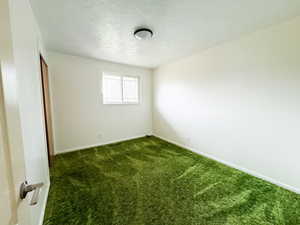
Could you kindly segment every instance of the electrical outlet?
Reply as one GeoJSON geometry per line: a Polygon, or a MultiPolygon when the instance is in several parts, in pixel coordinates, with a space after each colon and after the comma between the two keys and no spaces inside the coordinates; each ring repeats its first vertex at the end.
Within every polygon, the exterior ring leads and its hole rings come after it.
{"type": "Polygon", "coordinates": [[[102,139],[102,134],[101,133],[97,135],[97,137],[99,140],[102,139]]]}

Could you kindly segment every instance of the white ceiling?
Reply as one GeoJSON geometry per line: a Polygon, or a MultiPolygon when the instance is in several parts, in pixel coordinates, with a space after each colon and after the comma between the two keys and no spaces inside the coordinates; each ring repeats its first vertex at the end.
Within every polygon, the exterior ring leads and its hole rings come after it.
{"type": "Polygon", "coordinates": [[[78,55],[145,67],[154,67],[201,50],[206,49],[226,40],[234,39],[242,34],[254,31],[263,27],[283,21],[296,16],[300,14],[300,0],[295,0],[31,0],[33,9],[35,13],[48,49],[78,55]],[[136,40],[132,34],[135,28],[144,25],[154,30],[154,39],[147,41],[136,40]]]}

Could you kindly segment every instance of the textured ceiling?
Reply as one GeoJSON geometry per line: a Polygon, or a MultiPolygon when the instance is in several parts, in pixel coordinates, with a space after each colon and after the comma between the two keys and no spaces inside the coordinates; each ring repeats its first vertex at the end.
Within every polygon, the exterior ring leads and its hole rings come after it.
{"type": "Polygon", "coordinates": [[[48,49],[78,55],[145,67],[154,67],[193,53],[194,52],[206,49],[226,40],[234,39],[242,34],[251,32],[266,26],[286,20],[300,14],[300,0],[294,0],[175,0],[31,0],[33,9],[39,23],[44,40],[48,49]],[[146,41],[140,41],[135,39],[132,34],[135,28],[144,25],[154,30],[154,39],[146,41]]]}

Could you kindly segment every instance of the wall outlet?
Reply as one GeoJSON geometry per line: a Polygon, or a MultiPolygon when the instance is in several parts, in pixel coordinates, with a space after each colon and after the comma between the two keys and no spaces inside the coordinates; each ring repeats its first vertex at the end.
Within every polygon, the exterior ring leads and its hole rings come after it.
{"type": "Polygon", "coordinates": [[[97,137],[100,141],[102,138],[102,134],[101,133],[97,135],[97,137]]]}

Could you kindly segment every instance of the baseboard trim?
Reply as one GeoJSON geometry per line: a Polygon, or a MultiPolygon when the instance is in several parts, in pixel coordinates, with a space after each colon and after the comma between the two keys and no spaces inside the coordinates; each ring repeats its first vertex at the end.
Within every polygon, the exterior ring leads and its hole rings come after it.
{"type": "Polygon", "coordinates": [[[144,137],[147,135],[145,134],[141,135],[140,135],[127,138],[119,139],[111,141],[99,143],[94,144],[90,145],[82,146],[73,148],[69,148],[55,153],[55,155],[57,155],[72,152],[85,149],[101,146],[105,145],[112,144],[124,141],[127,141],[139,138],[144,137]]]}
{"type": "Polygon", "coordinates": [[[157,137],[167,142],[174,144],[178,146],[189,150],[195,153],[211,159],[221,163],[230,167],[241,171],[253,176],[264,180],[276,185],[293,192],[300,194],[300,189],[297,188],[283,183],[276,180],[267,176],[261,174],[257,172],[241,167],[234,164],[218,158],[209,154],[202,152],[190,147],[171,140],[170,140],[159,135],[153,134],[153,136],[157,137]]]}
{"type": "Polygon", "coordinates": [[[49,191],[50,189],[50,183],[46,184],[45,183],[46,190],[45,195],[43,201],[42,212],[40,216],[39,225],[43,225],[44,217],[47,203],[49,191]]]}

